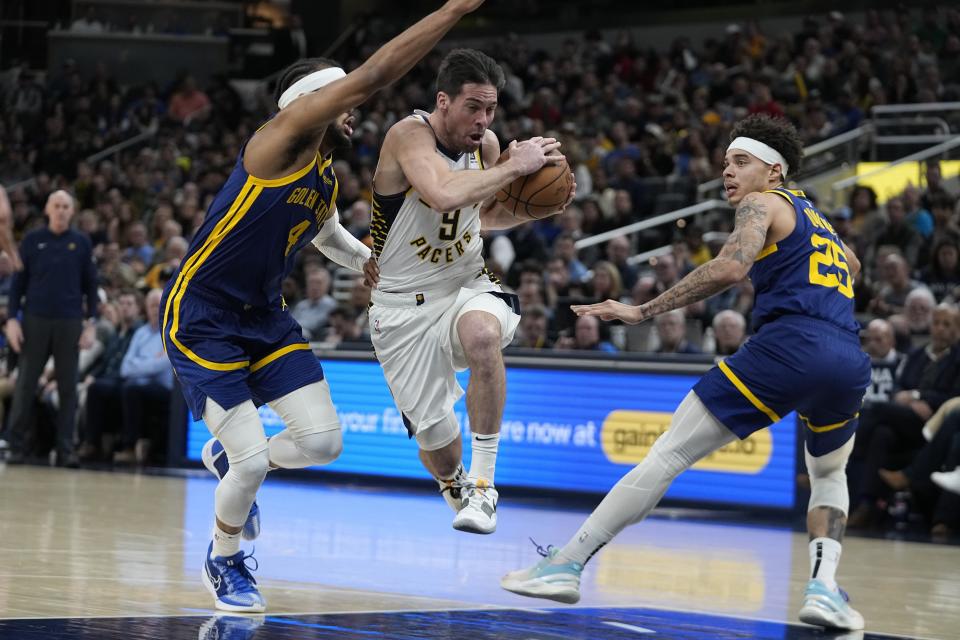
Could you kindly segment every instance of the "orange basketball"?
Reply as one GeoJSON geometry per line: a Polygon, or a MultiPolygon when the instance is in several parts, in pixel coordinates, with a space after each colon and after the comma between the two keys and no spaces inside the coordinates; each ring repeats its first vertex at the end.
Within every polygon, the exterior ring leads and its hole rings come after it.
{"type": "Polygon", "coordinates": [[[567,163],[564,161],[558,164],[548,164],[532,174],[518,178],[496,193],[496,201],[519,218],[533,220],[542,219],[558,211],[567,200],[572,184],[571,172],[567,163]]]}

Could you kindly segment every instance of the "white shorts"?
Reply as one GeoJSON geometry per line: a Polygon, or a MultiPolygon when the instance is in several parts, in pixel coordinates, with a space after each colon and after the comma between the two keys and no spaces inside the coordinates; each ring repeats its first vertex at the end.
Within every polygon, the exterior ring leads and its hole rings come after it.
{"type": "Polygon", "coordinates": [[[464,393],[455,376],[456,372],[465,370],[468,366],[456,328],[459,318],[469,311],[485,311],[495,316],[500,324],[502,347],[508,346],[512,340],[520,318],[505,300],[489,293],[502,293],[500,287],[485,278],[453,290],[416,293],[386,293],[374,290],[369,315],[371,339],[396,405],[404,416],[408,427],[422,449],[435,450],[453,442],[459,434],[459,428],[453,416],[453,406],[464,393]]]}

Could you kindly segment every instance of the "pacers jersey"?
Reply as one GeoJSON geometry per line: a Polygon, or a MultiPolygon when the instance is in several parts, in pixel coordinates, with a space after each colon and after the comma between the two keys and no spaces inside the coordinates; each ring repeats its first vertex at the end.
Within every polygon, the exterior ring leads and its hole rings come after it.
{"type": "Polygon", "coordinates": [[[292,268],[297,250],[311,240],[334,213],[338,184],[332,166],[332,156],[322,160],[318,156],[307,166],[286,177],[270,180],[256,178],[245,171],[242,151],[234,170],[211,204],[203,223],[193,239],[169,290],[165,313],[175,312],[186,292],[195,292],[198,296],[248,308],[276,308],[282,306],[281,283],[292,268]]]}
{"type": "MultiPolygon", "coordinates": [[[[374,255],[378,258],[380,273],[379,290],[388,293],[406,293],[454,287],[485,274],[481,239],[480,202],[452,211],[442,212],[435,209],[411,186],[406,192],[391,195],[373,194],[371,229],[374,255]]],[[[444,148],[438,140],[436,153],[455,171],[483,169],[480,151],[458,154],[444,148]]],[[[417,110],[409,117],[422,120],[425,127],[429,127],[427,113],[417,110]]]]}
{"type": "Polygon", "coordinates": [[[755,304],[753,312],[754,330],[782,316],[798,315],[820,319],[851,332],[859,332],[859,325],[854,317],[853,282],[841,243],[834,229],[802,192],[778,188],[767,192],[777,194],[790,202],[796,213],[796,227],[788,237],[764,249],[759,255],[749,273],[755,289],[755,304]]]}

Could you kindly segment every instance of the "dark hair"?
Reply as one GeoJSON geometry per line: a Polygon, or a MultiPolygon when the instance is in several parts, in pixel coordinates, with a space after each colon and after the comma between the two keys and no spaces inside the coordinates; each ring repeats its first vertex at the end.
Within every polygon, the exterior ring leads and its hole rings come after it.
{"type": "Polygon", "coordinates": [[[869,207],[872,210],[877,209],[878,204],[878,200],[876,192],[871,187],[863,185],[856,185],[849,195],[848,205],[853,209],[853,204],[859,192],[866,192],[870,200],[869,207]]]}
{"type": "Polygon", "coordinates": [[[791,174],[796,174],[800,167],[803,154],[803,145],[798,133],[794,126],[784,118],[772,118],[766,115],[755,114],[739,121],[733,128],[730,134],[731,141],[738,137],[748,137],[759,141],[771,147],[781,154],[788,164],[791,174]]]}
{"type": "Polygon", "coordinates": [[[940,267],[938,254],[943,247],[947,246],[951,246],[960,251],[960,243],[956,235],[948,232],[935,237],[932,249],[930,255],[929,271],[932,276],[937,277],[945,277],[955,275],[942,272],[940,267]]]}
{"type": "Polygon", "coordinates": [[[293,63],[281,72],[274,91],[274,103],[278,102],[283,92],[298,80],[316,71],[327,68],[341,66],[339,63],[332,59],[321,57],[303,58],[293,63]]]}
{"type": "Polygon", "coordinates": [[[497,62],[489,56],[480,51],[472,49],[453,49],[443,59],[438,70],[436,82],[436,91],[441,91],[454,98],[459,94],[463,86],[469,83],[494,85],[500,91],[505,85],[505,78],[503,70],[497,62]]]}

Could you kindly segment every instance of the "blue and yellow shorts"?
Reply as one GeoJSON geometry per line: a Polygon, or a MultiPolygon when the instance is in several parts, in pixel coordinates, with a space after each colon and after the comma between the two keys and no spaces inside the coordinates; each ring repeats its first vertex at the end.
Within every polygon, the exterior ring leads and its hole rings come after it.
{"type": "Polygon", "coordinates": [[[847,442],[855,432],[864,393],[870,382],[870,359],[861,349],[858,336],[824,320],[792,315],[782,317],[762,326],[758,332],[734,354],[709,371],[692,389],[716,418],[742,439],[760,429],[767,427],[795,409],[805,429],[807,447],[811,454],[818,457],[837,449],[847,442]]]}
{"type": "Polygon", "coordinates": [[[162,304],[164,345],[193,416],[200,420],[208,396],[227,410],[249,399],[259,404],[269,402],[306,385],[322,380],[324,375],[321,365],[303,337],[300,327],[287,310],[278,308],[247,308],[201,295],[195,286],[168,307],[166,291],[162,304]]]}

